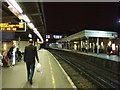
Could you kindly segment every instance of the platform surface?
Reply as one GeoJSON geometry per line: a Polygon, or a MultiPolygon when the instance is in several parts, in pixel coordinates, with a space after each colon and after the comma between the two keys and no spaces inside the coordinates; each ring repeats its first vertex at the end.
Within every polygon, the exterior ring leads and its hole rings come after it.
{"type": "Polygon", "coordinates": [[[42,66],[42,73],[36,71],[36,68],[35,71],[33,79],[33,83],[31,86],[29,82],[27,82],[27,76],[26,65],[24,61],[22,61],[16,64],[15,66],[7,68],[2,68],[2,88],[76,88],[72,81],[66,73],[58,62],[52,54],[48,51],[44,49],[42,49],[38,51],[40,62],[42,66]]]}

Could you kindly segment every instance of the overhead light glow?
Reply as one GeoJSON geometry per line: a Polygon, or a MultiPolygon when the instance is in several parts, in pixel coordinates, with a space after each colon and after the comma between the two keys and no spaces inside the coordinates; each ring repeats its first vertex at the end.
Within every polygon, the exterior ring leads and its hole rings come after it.
{"type": "Polygon", "coordinates": [[[14,14],[15,14],[17,17],[19,13],[13,6],[9,5],[11,6],[8,6],[9,10],[14,14]]]}
{"type": "Polygon", "coordinates": [[[37,35],[41,40],[43,44],[44,41],[40,33],[38,33],[37,35]]]}
{"type": "Polygon", "coordinates": [[[30,29],[34,29],[35,28],[33,24],[34,23],[29,23],[27,24],[30,29]]]}
{"type": "Polygon", "coordinates": [[[28,23],[30,23],[30,20],[27,15],[21,15],[23,20],[27,22],[28,23]]]}
{"type": "Polygon", "coordinates": [[[13,8],[17,10],[17,12],[22,13],[23,11],[22,10],[15,0],[6,0],[6,1],[8,4],[9,5],[13,7],[13,8]]]}
{"type": "Polygon", "coordinates": [[[22,15],[23,11],[20,7],[16,1],[17,0],[6,0],[7,4],[8,2],[9,7],[8,7],[19,19],[23,19],[26,23],[27,22],[28,27],[31,29],[33,29],[33,31],[41,40],[43,44],[44,41],[41,35],[37,30],[33,24],[34,23],[30,23],[30,20],[27,15],[23,15],[23,13],[22,15]]]}
{"type": "Polygon", "coordinates": [[[35,29],[34,27],[33,31],[41,40],[43,44],[44,41],[41,35],[38,31],[36,27],[35,29]]]}
{"type": "Polygon", "coordinates": [[[37,31],[37,28],[34,28],[33,31],[37,31]]]}
{"type": "Polygon", "coordinates": [[[34,31],[32,31],[36,34],[38,34],[39,33],[36,28],[35,30],[34,28],[34,31]]]}

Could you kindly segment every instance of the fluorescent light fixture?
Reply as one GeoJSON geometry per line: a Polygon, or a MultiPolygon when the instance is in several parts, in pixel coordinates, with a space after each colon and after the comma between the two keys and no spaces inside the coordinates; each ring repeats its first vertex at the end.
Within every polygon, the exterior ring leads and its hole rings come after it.
{"type": "Polygon", "coordinates": [[[34,27],[33,31],[41,40],[43,44],[44,41],[41,35],[38,31],[36,27],[35,29],[34,27]]]}
{"type": "Polygon", "coordinates": [[[22,13],[23,11],[22,10],[15,0],[6,0],[6,1],[8,4],[9,5],[16,9],[18,11],[16,12],[22,13]]]}
{"type": "Polygon", "coordinates": [[[41,35],[37,30],[36,32],[36,29],[33,31],[41,40],[43,44],[44,41],[41,35]]]}
{"type": "Polygon", "coordinates": [[[20,13],[12,6],[8,6],[9,10],[16,16],[21,20],[22,19],[20,13]]]}
{"type": "Polygon", "coordinates": [[[27,24],[30,29],[34,29],[35,28],[33,24],[34,23],[29,23],[27,24]]]}
{"type": "Polygon", "coordinates": [[[37,36],[39,32],[38,31],[34,31],[34,32],[37,36]]]}
{"type": "Polygon", "coordinates": [[[30,23],[30,20],[27,15],[21,15],[22,19],[28,23],[30,23]]]}
{"type": "Polygon", "coordinates": [[[35,27],[33,30],[33,32],[37,35],[39,33],[35,27]]]}
{"type": "Polygon", "coordinates": [[[11,13],[12,12],[16,14],[16,13],[19,14],[19,13],[14,7],[10,5],[10,6],[7,7],[10,9],[11,13]]]}
{"type": "Polygon", "coordinates": [[[33,31],[37,31],[37,28],[34,28],[33,31]]]}
{"type": "Polygon", "coordinates": [[[38,33],[38,36],[41,40],[43,44],[44,41],[40,33],[38,33]]]}

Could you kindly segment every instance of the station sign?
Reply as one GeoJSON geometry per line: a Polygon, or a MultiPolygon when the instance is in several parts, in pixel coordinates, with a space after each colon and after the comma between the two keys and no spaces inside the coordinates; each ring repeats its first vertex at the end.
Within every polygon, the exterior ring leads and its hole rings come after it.
{"type": "Polygon", "coordinates": [[[3,31],[8,31],[21,32],[26,32],[26,23],[25,22],[21,22],[19,23],[0,23],[0,30],[3,31]]]}

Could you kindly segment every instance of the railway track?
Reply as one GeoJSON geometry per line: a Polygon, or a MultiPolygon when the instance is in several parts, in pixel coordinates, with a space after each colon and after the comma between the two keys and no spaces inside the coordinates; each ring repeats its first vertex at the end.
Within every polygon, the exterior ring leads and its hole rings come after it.
{"type": "Polygon", "coordinates": [[[100,87],[100,90],[103,88],[111,90],[110,89],[114,90],[112,89],[118,90],[119,86],[120,88],[120,83],[118,79],[118,77],[119,73],[115,73],[109,70],[103,69],[98,66],[92,64],[82,58],[82,60],[79,55],[75,55],[75,52],[74,54],[65,52],[63,51],[53,50],[49,50],[52,54],[58,57],[66,62],[72,67],[80,73],[84,74],[86,77],[87,78],[95,84],[96,84],[99,89],[100,87]]]}

